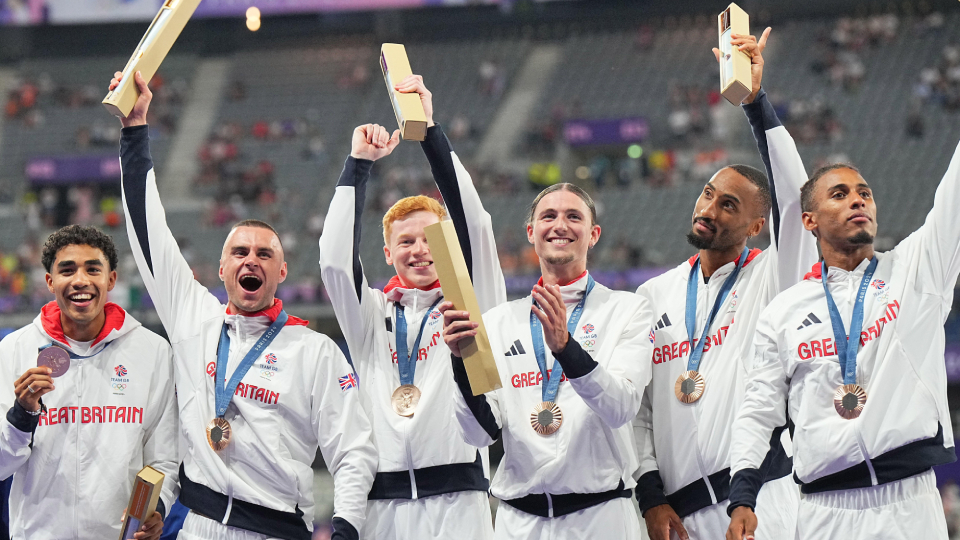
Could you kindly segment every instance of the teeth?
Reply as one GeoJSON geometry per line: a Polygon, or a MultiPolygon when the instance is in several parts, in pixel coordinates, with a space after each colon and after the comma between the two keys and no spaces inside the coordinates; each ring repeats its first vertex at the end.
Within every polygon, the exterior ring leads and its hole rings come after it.
{"type": "Polygon", "coordinates": [[[417,267],[425,267],[430,265],[431,264],[428,260],[423,262],[418,262],[412,263],[412,265],[410,266],[417,267]]]}
{"type": "Polygon", "coordinates": [[[571,241],[568,239],[555,239],[551,240],[551,243],[558,245],[565,245],[570,243],[571,241]]]}
{"type": "Polygon", "coordinates": [[[91,294],[76,294],[69,297],[73,301],[85,301],[93,299],[91,294]]]}

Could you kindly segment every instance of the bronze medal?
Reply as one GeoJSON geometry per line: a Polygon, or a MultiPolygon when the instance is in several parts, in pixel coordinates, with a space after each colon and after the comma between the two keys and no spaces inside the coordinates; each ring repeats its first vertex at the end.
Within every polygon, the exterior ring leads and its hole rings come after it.
{"type": "Polygon", "coordinates": [[[839,385],[834,394],[834,405],[836,410],[840,416],[848,420],[858,418],[861,414],[867,400],[867,395],[864,389],[856,384],[839,385]]]}
{"type": "Polygon", "coordinates": [[[231,440],[232,432],[231,426],[227,420],[221,417],[216,417],[207,426],[206,431],[208,442],[213,449],[219,452],[228,446],[231,440]]]}
{"type": "Polygon", "coordinates": [[[537,433],[543,436],[547,436],[553,434],[561,427],[563,420],[562,410],[553,402],[542,402],[536,405],[530,417],[531,426],[537,433]]]}
{"type": "Polygon", "coordinates": [[[62,376],[68,371],[71,361],[69,353],[64,349],[55,344],[40,351],[37,360],[37,367],[49,367],[52,370],[51,377],[56,378],[62,376]]]}
{"type": "Polygon", "coordinates": [[[398,415],[406,417],[413,416],[421,397],[421,392],[415,385],[410,384],[406,385],[402,385],[396,389],[392,395],[391,401],[394,410],[398,415]]]}
{"type": "Polygon", "coordinates": [[[688,404],[696,402],[703,395],[705,388],[705,380],[701,374],[697,371],[686,371],[679,376],[675,384],[675,395],[680,402],[688,404]]]}

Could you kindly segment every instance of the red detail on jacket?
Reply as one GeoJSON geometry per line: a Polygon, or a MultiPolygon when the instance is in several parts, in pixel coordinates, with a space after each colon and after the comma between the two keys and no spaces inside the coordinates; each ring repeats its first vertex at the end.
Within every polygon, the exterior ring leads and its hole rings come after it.
{"type": "MultiPolygon", "coordinates": [[[[56,301],[52,301],[43,306],[41,313],[41,323],[46,333],[55,340],[69,347],[68,342],[62,328],[60,308],[56,301]]],[[[112,330],[119,330],[123,325],[125,318],[125,311],[115,303],[109,302],[104,305],[105,321],[104,325],[95,339],[92,345],[96,345],[106,338],[112,330]]]]}
{"type": "MultiPolygon", "coordinates": [[[[266,309],[251,313],[243,313],[242,315],[250,317],[263,316],[268,317],[271,322],[275,321],[283,307],[282,300],[275,298],[272,306],[266,309]]],[[[307,326],[310,322],[288,314],[288,319],[284,326],[307,326]]],[[[230,315],[230,310],[228,305],[227,312],[230,315]]]]}

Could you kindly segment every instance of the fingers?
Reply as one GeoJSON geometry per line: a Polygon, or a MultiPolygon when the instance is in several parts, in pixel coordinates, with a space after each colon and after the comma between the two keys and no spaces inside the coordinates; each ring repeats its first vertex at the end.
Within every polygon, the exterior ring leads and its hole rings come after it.
{"type": "Polygon", "coordinates": [[[141,71],[136,71],[134,79],[141,94],[147,96],[148,99],[152,97],[152,92],[150,91],[147,83],[142,76],[141,71]]]}
{"type": "Polygon", "coordinates": [[[421,94],[429,93],[423,81],[423,76],[413,74],[408,76],[395,85],[396,90],[402,93],[409,93],[414,92],[421,94]]]}
{"type": "Polygon", "coordinates": [[[689,540],[689,536],[681,520],[675,512],[670,519],[670,526],[674,529],[681,540],[689,540]]]}
{"type": "Polygon", "coordinates": [[[715,57],[718,62],[720,61],[721,53],[721,51],[717,48],[712,48],[712,51],[715,57]]]}
{"type": "Polygon", "coordinates": [[[35,367],[29,369],[22,374],[14,383],[15,387],[20,385],[23,381],[27,380],[30,376],[35,375],[48,375],[52,374],[52,370],[47,367],[35,367]]]}
{"type": "MultiPolygon", "coordinates": [[[[54,386],[52,378],[46,373],[35,373],[15,383],[15,393],[20,397],[27,397],[31,394],[41,393],[45,389],[52,390],[54,386]]],[[[43,370],[48,368],[39,368],[43,370]]]]}
{"type": "Polygon", "coordinates": [[[758,49],[761,54],[766,45],[767,40],[772,30],[772,27],[767,27],[764,31],[758,43],[758,49]]]}
{"type": "Polygon", "coordinates": [[[156,540],[162,533],[163,521],[159,512],[154,512],[143,524],[140,530],[134,534],[134,540],[156,540]]]}
{"type": "Polygon", "coordinates": [[[401,134],[399,129],[396,129],[386,144],[386,148],[391,151],[399,145],[401,138],[401,134]]]}

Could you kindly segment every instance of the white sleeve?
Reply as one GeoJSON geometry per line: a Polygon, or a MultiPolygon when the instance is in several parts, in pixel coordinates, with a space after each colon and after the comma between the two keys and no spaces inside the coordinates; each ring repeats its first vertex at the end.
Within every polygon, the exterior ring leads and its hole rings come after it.
{"type": "MultiPolygon", "coordinates": [[[[179,493],[178,470],[180,459],[178,446],[179,440],[179,413],[176,399],[172,350],[168,344],[159,337],[155,337],[158,352],[156,356],[158,366],[153,370],[154,378],[149,407],[151,415],[146,418],[143,437],[143,463],[166,475],[161,492],[161,499],[168,513],[172,507],[179,493]]],[[[144,328],[137,332],[147,332],[144,328]]]]}
{"type": "Polygon", "coordinates": [[[334,480],[334,518],[344,519],[359,531],[364,523],[367,500],[378,465],[378,455],[371,438],[372,430],[369,420],[361,405],[358,384],[341,388],[339,381],[341,377],[353,377],[353,371],[340,350],[332,340],[323,339],[312,389],[312,406],[311,417],[322,456],[334,480]]]}
{"type": "Polygon", "coordinates": [[[638,414],[643,392],[651,377],[650,363],[651,349],[647,334],[651,325],[652,314],[647,298],[633,295],[638,301],[633,313],[627,314],[629,318],[609,360],[605,365],[598,364],[571,336],[563,351],[556,355],[570,381],[571,386],[592,410],[601,417],[609,427],[616,429],[633,420],[638,414]]]}
{"type": "Polygon", "coordinates": [[[201,321],[224,312],[219,301],[194,279],[193,272],[182,255],[174,237],[168,227],[160,199],[149,149],[148,126],[144,126],[123,128],[121,138],[122,195],[128,235],[132,250],[145,286],[172,343],[176,343],[186,336],[195,334],[201,321]]]}
{"type": "Polygon", "coordinates": [[[6,388],[6,391],[0,391],[0,410],[7,411],[0,421],[0,480],[8,478],[23,466],[31,456],[33,435],[39,422],[39,416],[30,415],[23,408],[16,404],[16,396],[13,390],[15,381],[23,373],[16,373],[17,366],[15,341],[21,333],[16,333],[0,341],[0,356],[5,360],[0,363],[0,388],[6,388]]]}
{"type": "Polygon", "coordinates": [[[777,263],[770,268],[777,272],[777,290],[782,291],[799,282],[819,258],[815,236],[804,228],[801,217],[800,190],[807,179],[806,171],[793,139],[781,123],[773,106],[768,99],[765,91],[761,89],[755,101],[742,107],[750,123],[763,162],[765,166],[771,191],[772,205],[770,220],[772,243],[777,263]]]}
{"type": "Polygon", "coordinates": [[[499,404],[498,389],[475,397],[472,393],[463,360],[450,354],[453,365],[453,374],[459,390],[454,392],[454,409],[456,417],[460,425],[464,441],[468,444],[481,448],[487,447],[500,438],[502,430],[501,410],[499,404]]]}
{"type": "Polygon", "coordinates": [[[769,306],[760,316],[755,337],[755,363],[752,370],[748,371],[743,400],[732,428],[731,457],[731,474],[746,469],[759,469],[769,450],[773,430],[786,424],[786,404],[789,388],[789,381],[784,363],[781,357],[776,331],[770,322],[771,315],[769,306]]]}
{"type": "Polygon", "coordinates": [[[505,284],[497,252],[491,217],[483,207],[481,200],[469,174],[460,161],[438,124],[427,130],[427,136],[421,145],[428,160],[436,183],[457,233],[469,270],[481,312],[485,312],[507,300],[505,284]]]}
{"type": "Polygon", "coordinates": [[[915,239],[920,243],[920,260],[917,268],[926,278],[918,280],[921,287],[931,287],[930,292],[937,294],[945,299],[944,317],[949,311],[960,268],[960,200],[960,146],[958,146],[944,175],[936,191],[933,206],[920,229],[905,242],[915,239]]]}
{"type": "Polygon", "coordinates": [[[375,360],[374,355],[368,354],[367,349],[373,338],[374,324],[382,324],[380,309],[364,275],[359,254],[361,231],[361,218],[365,200],[365,191],[373,162],[348,157],[334,193],[319,242],[321,275],[354,363],[362,363],[375,360]]]}

